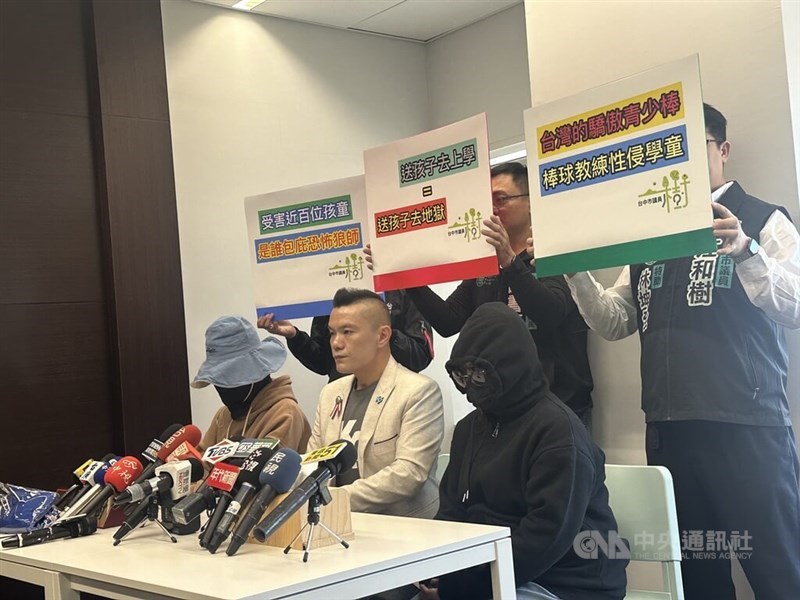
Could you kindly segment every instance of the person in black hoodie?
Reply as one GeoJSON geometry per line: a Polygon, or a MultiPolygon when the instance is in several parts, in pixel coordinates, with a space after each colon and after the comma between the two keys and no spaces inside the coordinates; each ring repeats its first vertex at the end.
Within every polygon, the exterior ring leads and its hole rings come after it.
{"type": "MultiPolygon", "coordinates": [[[[449,461],[440,485],[440,507],[435,519],[505,526],[510,527],[518,598],[560,598],[564,600],[615,600],[625,597],[627,552],[619,552],[613,560],[600,551],[595,558],[585,558],[579,542],[590,532],[597,532],[608,544],[610,531],[616,536],[617,525],[608,502],[602,451],[594,444],[578,417],[549,390],[534,341],[520,318],[504,304],[497,302],[480,305],[466,323],[445,367],[458,388],[477,409],[456,424],[449,461]]],[[[444,575],[421,586],[423,598],[447,600],[486,600],[492,596],[490,568],[487,564],[444,575]]]]}

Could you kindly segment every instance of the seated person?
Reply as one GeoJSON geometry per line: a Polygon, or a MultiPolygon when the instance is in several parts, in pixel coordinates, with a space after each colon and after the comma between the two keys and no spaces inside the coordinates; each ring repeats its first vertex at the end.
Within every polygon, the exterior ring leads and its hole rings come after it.
{"type": "Polygon", "coordinates": [[[353,511],[431,518],[436,512],[438,501],[437,483],[433,478],[433,471],[441,446],[444,426],[442,396],[437,383],[400,365],[391,356],[389,345],[392,334],[388,308],[378,295],[368,290],[343,288],[336,292],[329,321],[331,348],[337,371],[348,375],[328,384],[322,389],[308,449],[313,450],[343,438],[354,442],[357,452],[357,461],[353,468],[338,475],[335,484],[348,490],[353,511]]]}
{"type": "Polygon", "coordinates": [[[310,426],[296,399],[289,376],[280,376],[273,379],[272,375],[284,364],[287,353],[283,345],[277,338],[268,337],[261,342],[255,327],[243,317],[223,316],[210,325],[206,332],[206,359],[191,384],[193,388],[202,388],[210,384],[214,385],[224,405],[216,413],[198,448],[202,452],[208,447],[236,435],[249,438],[273,437],[280,440],[282,446],[304,453],[310,434],[310,426]]]}
{"type": "MultiPolygon", "coordinates": [[[[445,367],[457,387],[477,409],[456,424],[449,461],[440,485],[440,507],[435,519],[510,527],[518,599],[621,599],[625,596],[627,559],[610,559],[601,551],[592,560],[575,554],[576,541],[595,531],[605,538],[618,527],[608,503],[608,492],[604,483],[604,456],[577,417],[548,388],[534,341],[521,319],[504,304],[493,302],[479,306],[465,324],[445,367]]],[[[482,565],[442,576],[422,585],[421,597],[448,600],[489,599],[492,593],[489,565],[482,565]]]]}
{"type": "MultiPolygon", "coordinates": [[[[385,297],[390,316],[392,331],[390,343],[391,354],[398,363],[415,372],[419,372],[425,369],[433,358],[433,341],[430,327],[404,291],[386,291],[385,297]]],[[[313,317],[310,334],[300,331],[288,320],[274,320],[274,314],[268,313],[258,319],[258,326],[272,333],[286,338],[289,350],[308,369],[322,375],[327,375],[330,383],[344,375],[337,370],[330,348],[330,336],[328,326],[329,316],[313,317]]]]}

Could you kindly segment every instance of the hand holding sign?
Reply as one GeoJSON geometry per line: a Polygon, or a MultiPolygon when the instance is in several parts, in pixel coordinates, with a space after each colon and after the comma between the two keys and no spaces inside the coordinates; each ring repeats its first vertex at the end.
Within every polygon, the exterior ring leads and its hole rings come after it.
{"type": "Polygon", "coordinates": [[[509,239],[508,233],[497,215],[493,215],[483,221],[484,228],[481,231],[487,242],[495,248],[499,264],[503,268],[508,267],[513,261],[516,255],[514,252],[509,239]]]}
{"type": "Polygon", "coordinates": [[[367,244],[363,250],[363,254],[364,254],[367,267],[370,271],[374,271],[373,264],[373,260],[372,253],[371,244],[367,244]]]}
{"type": "Polygon", "coordinates": [[[294,338],[297,333],[296,327],[288,320],[275,320],[275,316],[274,313],[268,313],[258,318],[257,323],[258,327],[266,330],[273,334],[289,339],[294,338]]]}
{"type": "Polygon", "coordinates": [[[717,218],[715,218],[712,225],[714,236],[722,241],[716,252],[721,255],[726,255],[735,256],[741,253],[747,245],[749,238],[741,228],[741,224],[737,217],[725,206],[717,202],[711,202],[712,208],[717,218]]]}

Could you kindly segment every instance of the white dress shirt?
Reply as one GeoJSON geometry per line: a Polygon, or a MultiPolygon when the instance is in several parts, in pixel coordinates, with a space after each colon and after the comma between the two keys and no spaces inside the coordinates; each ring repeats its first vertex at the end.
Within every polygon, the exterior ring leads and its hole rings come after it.
{"type": "MultiPolygon", "coordinates": [[[[769,218],[759,234],[759,250],[757,254],[735,266],[736,273],[750,301],[765,312],[774,321],[786,327],[794,329],[800,328],[800,235],[790,220],[781,211],[775,211],[769,218]]],[[[589,327],[607,340],[617,340],[632,334],[637,330],[636,309],[630,283],[630,267],[625,265],[613,286],[605,290],[588,272],[565,277],[580,312],[589,327]]],[[[717,201],[734,182],[729,182],[712,192],[711,201],[717,201]]]]}

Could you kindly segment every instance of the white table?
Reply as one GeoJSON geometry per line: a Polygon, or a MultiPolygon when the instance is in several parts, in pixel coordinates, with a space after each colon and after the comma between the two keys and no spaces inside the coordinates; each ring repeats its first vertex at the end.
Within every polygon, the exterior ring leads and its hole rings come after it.
{"type": "Polygon", "coordinates": [[[0,575],[44,586],[46,600],[78,600],[81,590],[119,600],[163,600],[169,598],[189,600],[350,600],[449,572],[480,564],[491,563],[494,600],[516,600],[509,528],[353,513],[352,519],[355,536],[348,549],[335,545],[312,550],[308,564],[302,562],[302,552],[294,550],[285,555],[281,549],[258,544],[246,543],[233,558],[224,554],[224,546],[214,556],[199,547],[195,535],[179,537],[178,544],[173,544],[152,524],[130,533],[118,547],[112,547],[112,529],[74,540],[60,540],[20,549],[0,550],[0,575]]]}

